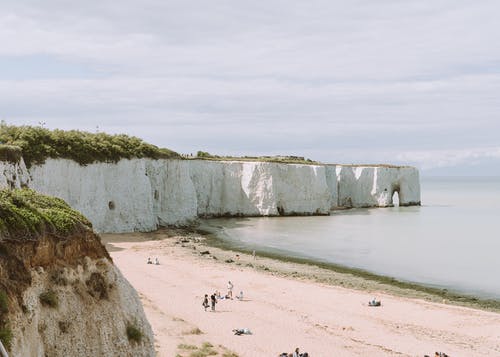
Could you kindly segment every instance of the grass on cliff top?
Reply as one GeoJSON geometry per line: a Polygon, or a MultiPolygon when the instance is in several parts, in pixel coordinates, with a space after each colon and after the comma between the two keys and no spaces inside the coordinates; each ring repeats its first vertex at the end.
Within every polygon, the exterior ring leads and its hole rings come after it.
{"type": "MultiPolygon", "coordinates": [[[[51,130],[41,127],[7,125],[3,120],[0,124],[0,143],[12,147],[19,147],[27,166],[44,163],[47,158],[62,158],[74,160],[82,165],[98,162],[116,162],[121,159],[142,158],[158,159],[163,158],[176,158],[180,157],[176,152],[149,144],[138,138],[126,135],[111,135],[104,133],[93,133],[75,130],[66,131],[62,130],[51,130]]],[[[4,157],[0,148],[0,159],[4,157]]]]}
{"type": "Polygon", "coordinates": [[[0,190],[0,238],[21,239],[32,239],[46,233],[50,233],[62,236],[66,236],[78,230],[87,229],[91,229],[91,224],[82,214],[77,211],[72,209],[66,202],[58,198],[43,195],[32,190],[24,189],[7,190],[9,189],[0,190]]]}
{"type": "Polygon", "coordinates": [[[320,164],[322,163],[313,160],[298,156],[244,156],[240,157],[234,156],[224,156],[214,155],[207,152],[198,151],[196,156],[188,156],[183,158],[194,160],[224,161],[230,161],[267,162],[278,163],[301,164],[307,164],[309,165],[320,164]]]}

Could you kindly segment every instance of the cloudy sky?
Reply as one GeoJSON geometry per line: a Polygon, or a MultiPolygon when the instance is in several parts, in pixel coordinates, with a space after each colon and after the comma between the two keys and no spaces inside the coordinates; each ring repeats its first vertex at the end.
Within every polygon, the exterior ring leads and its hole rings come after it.
{"type": "Polygon", "coordinates": [[[255,1],[124,0],[120,1],[5,0],[0,14],[0,119],[13,124],[45,125],[51,128],[77,129],[132,134],[160,146],[186,153],[202,150],[221,155],[298,155],[325,162],[361,163],[374,162],[404,163],[419,166],[424,174],[469,174],[500,175],[500,1],[449,0],[255,1]]]}

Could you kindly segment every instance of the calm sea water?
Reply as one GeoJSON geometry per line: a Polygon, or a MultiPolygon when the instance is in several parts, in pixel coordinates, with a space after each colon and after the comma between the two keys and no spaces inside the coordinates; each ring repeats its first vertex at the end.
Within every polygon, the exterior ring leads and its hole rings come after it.
{"type": "Polygon", "coordinates": [[[218,237],[231,246],[253,250],[262,250],[289,256],[306,258],[358,268],[408,281],[439,287],[483,297],[500,299],[500,178],[435,178],[422,180],[422,206],[369,209],[356,209],[332,212],[331,216],[311,217],[288,217],[229,219],[214,219],[204,222],[214,228],[218,237]]]}

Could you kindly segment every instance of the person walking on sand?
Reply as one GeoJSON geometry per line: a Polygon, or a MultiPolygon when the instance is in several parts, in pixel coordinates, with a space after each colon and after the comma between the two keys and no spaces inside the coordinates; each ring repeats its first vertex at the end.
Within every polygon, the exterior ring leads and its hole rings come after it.
{"type": "Polygon", "coordinates": [[[202,305],[203,306],[205,311],[207,311],[208,306],[209,308],[208,294],[205,294],[204,299],[202,305]]]}
{"type": "Polygon", "coordinates": [[[214,294],[212,294],[210,298],[211,300],[211,311],[214,312],[215,310],[215,306],[217,302],[216,295],[214,294]]]}
{"type": "Polygon", "coordinates": [[[233,287],[234,287],[232,283],[230,282],[232,281],[228,281],[227,288],[228,292],[227,294],[231,300],[233,298],[232,293],[233,287]]]}

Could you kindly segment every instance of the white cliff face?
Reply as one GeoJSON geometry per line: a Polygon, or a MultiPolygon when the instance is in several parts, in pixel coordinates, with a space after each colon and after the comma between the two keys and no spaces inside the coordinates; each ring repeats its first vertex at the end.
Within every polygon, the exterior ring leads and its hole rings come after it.
{"type": "Polygon", "coordinates": [[[260,162],[214,162],[201,160],[191,162],[190,169],[192,180],[196,189],[198,216],[218,216],[225,215],[234,216],[287,215],[328,214],[330,207],[330,192],[327,184],[324,166],[268,163],[260,162]]]}
{"type": "Polygon", "coordinates": [[[0,161],[0,188],[14,188],[27,187],[30,182],[30,178],[29,173],[26,167],[23,159],[21,158],[19,162],[15,163],[0,161]]]}
{"type": "Polygon", "coordinates": [[[399,195],[400,205],[411,205],[420,204],[420,191],[418,171],[410,167],[362,166],[286,164],[262,162],[255,162],[187,160],[158,160],[144,159],[122,160],[117,163],[98,163],[82,166],[70,160],[48,159],[45,164],[32,167],[30,171],[31,179],[29,186],[40,192],[62,198],[74,208],[82,212],[92,222],[95,229],[101,232],[150,231],[161,225],[186,225],[200,217],[223,216],[257,216],[329,214],[330,210],[339,207],[384,207],[392,205],[393,193],[397,191],[399,195]]]}
{"type": "Polygon", "coordinates": [[[61,198],[67,202],[71,207],[83,213],[92,223],[95,229],[99,231],[124,232],[129,231],[151,231],[157,226],[158,219],[153,210],[153,200],[150,180],[146,173],[147,160],[123,160],[115,164],[99,163],[86,166],[82,166],[71,160],[58,160],[48,159],[44,165],[34,166],[30,169],[32,180],[31,187],[39,192],[61,198]]]}
{"type": "Polygon", "coordinates": [[[367,166],[347,166],[338,165],[336,170],[338,183],[338,207],[385,207],[394,205],[393,198],[396,191],[399,196],[399,206],[420,205],[420,193],[419,174],[417,169],[409,167],[367,166]]]}

